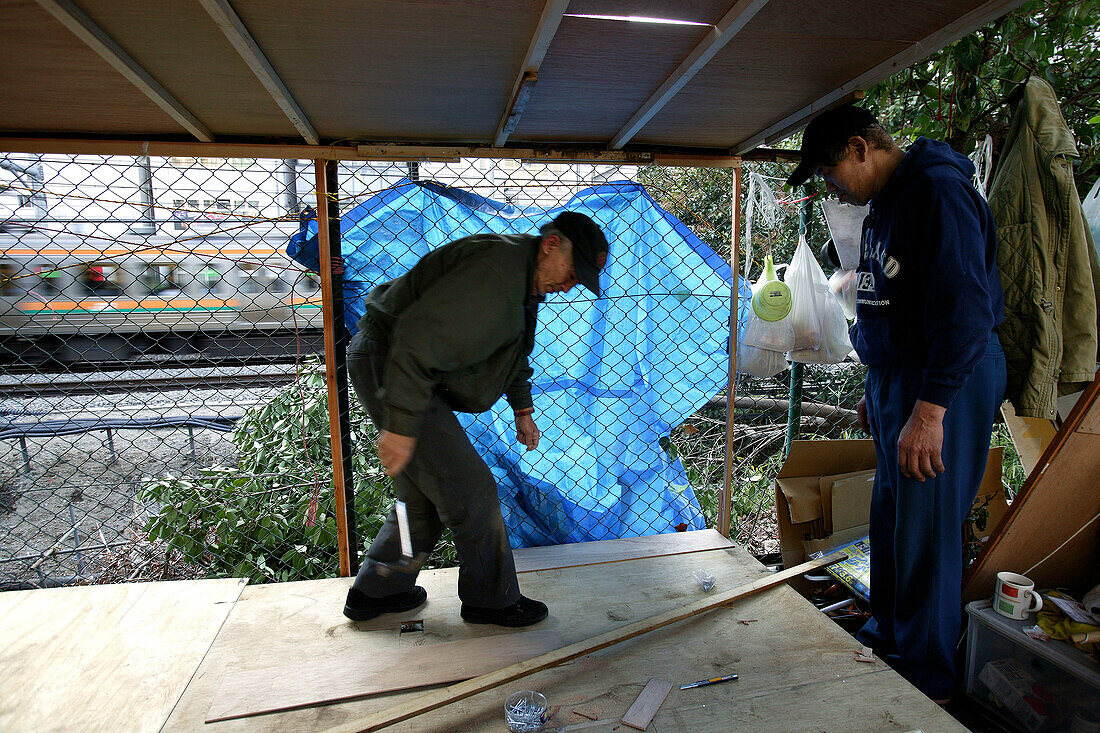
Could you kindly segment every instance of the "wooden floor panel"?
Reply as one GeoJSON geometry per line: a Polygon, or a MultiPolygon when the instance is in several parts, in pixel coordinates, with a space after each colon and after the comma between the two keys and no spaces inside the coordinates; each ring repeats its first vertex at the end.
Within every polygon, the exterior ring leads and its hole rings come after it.
{"type": "Polygon", "coordinates": [[[0,593],[0,731],[106,731],[158,731],[177,702],[245,585],[244,579],[227,579],[91,586],[0,593]]]}

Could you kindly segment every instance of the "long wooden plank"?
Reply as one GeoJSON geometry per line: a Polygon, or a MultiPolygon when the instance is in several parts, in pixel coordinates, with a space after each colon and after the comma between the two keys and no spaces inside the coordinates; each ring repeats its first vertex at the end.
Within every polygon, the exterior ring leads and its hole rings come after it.
{"type": "Polygon", "coordinates": [[[670,682],[657,678],[652,678],[635,701],[619,721],[624,724],[642,731],[646,729],[660,708],[672,687],[670,682]]]}
{"type": "Polygon", "coordinates": [[[493,147],[501,147],[514,129],[522,110],[515,109],[518,96],[525,80],[530,79],[529,74],[536,74],[557,31],[563,15],[569,4],[569,0],[546,0],[539,20],[524,59],[520,67],[508,99],[509,106],[504,112],[498,124],[494,137],[493,147]]]}
{"type": "Polygon", "coordinates": [[[228,41],[239,54],[290,121],[309,145],[319,145],[319,137],[309,120],[265,55],[228,0],[198,0],[222,31],[228,41]]]}
{"type": "Polygon", "coordinates": [[[1099,375],[1086,389],[1028,477],[1007,513],[988,540],[982,553],[964,576],[964,599],[971,600],[989,596],[992,592],[996,573],[1005,570],[1025,574],[1040,587],[1071,586],[1096,582],[1089,576],[1095,566],[1095,549],[1100,543],[1100,492],[1095,491],[1096,479],[1100,474],[1100,436],[1079,429],[1100,416],[1100,381],[1099,375]]]}
{"type": "Polygon", "coordinates": [[[207,714],[208,723],[360,698],[368,695],[465,680],[560,648],[563,643],[561,635],[554,630],[536,630],[418,646],[410,642],[405,648],[381,651],[368,656],[343,659],[337,664],[332,660],[227,674],[207,714]]]}
{"type": "Polygon", "coordinates": [[[733,543],[716,530],[709,529],[638,537],[518,549],[513,552],[517,572],[522,573],[550,569],[597,564],[698,552],[731,547],[733,543]]]}
{"type": "Polygon", "coordinates": [[[159,731],[199,666],[246,583],[243,578],[75,587],[0,593],[0,731],[159,731]]]}
{"type": "Polygon", "coordinates": [[[625,626],[476,678],[425,694],[366,719],[351,724],[330,729],[331,733],[364,733],[374,731],[463,699],[484,691],[613,645],[780,585],[799,575],[839,562],[847,557],[843,552],[833,554],[801,564],[723,593],[719,593],[687,605],[625,626]]]}

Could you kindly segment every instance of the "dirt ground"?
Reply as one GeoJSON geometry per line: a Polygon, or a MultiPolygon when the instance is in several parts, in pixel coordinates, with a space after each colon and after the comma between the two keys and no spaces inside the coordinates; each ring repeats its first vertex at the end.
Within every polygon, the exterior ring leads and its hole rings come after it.
{"type": "Polygon", "coordinates": [[[143,477],[186,474],[202,466],[236,461],[235,450],[226,433],[205,429],[194,429],[194,453],[187,429],[176,429],[112,431],[111,441],[103,431],[67,436],[26,439],[26,457],[19,439],[0,441],[0,585],[24,580],[40,584],[82,576],[95,576],[104,549],[116,549],[132,540],[134,527],[140,527],[149,512],[135,497],[143,477]]]}

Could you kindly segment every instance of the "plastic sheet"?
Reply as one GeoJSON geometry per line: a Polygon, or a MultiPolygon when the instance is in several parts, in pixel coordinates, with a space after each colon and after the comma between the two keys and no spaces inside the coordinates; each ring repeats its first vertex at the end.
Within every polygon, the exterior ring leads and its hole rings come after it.
{"type": "MultiPolygon", "coordinates": [[[[488,413],[458,416],[498,482],[502,509],[513,547],[518,547],[635,536],[705,527],[701,510],[681,463],[661,448],[660,439],[726,385],[732,272],[728,264],[677,219],[660,208],[639,185],[625,181],[583,189],[561,208],[521,209],[432,182],[404,182],[363,202],[341,218],[342,248],[345,265],[345,291],[364,295],[375,285],[403,274],[430,250],[458,238],[479,232],[532,233],[563,209],[583,212],[601,224],[612,246],[602,282],[605,295],[598,299],[579,286],[567,294],[551,294],[539,309],[539,327],[531,359],[536,421],[543,434],[538,451],[526,452],[516,444],[511,410],[502,398],[488,413]]],[[[316,265],[316,221],[304,222],[287,253],[306,264],[311,247],[316,265]]],[[[744,323],[750,292],[743,280],[739,287],[740,323],[744,323]]],[[[345,307],[351,312],[357,305],[346,294],[345,307]]]]}

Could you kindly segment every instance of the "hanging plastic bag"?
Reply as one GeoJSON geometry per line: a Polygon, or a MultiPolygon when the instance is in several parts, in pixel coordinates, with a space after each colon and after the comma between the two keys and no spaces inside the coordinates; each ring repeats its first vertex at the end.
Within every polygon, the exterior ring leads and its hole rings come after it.
{"type": "Polygon", "coordinates": [[[854,270],[859,264],[864,221],[870,210],[868,205],[858,206],[842,203],[833,199],[825,199],[821,204],[841,269],[854,270]]]}
{"type": "Polygon", "coordinates": [[[840,303],[831,291],[823,271],[810,250],[804,236],[800,236],[800,240],[788,272],[788,281],[792,290],[792,314],[795,318],[796,343],[805,336],[805,343],[811,343],[810,334],[818,336],[813,344],[794,348],[787,355],[788,361],[804,363],[838,363],[844,360],[852,349],[847,330],[848,323],[840,303]]]}
{"type": "Polygon", "coordinates": [[[828,285],[823,272],[809,248],[804,235],[800,235],[799,242],[791,262],[786,271],[786,282],[791,289],[792,305],[790,317],[794,331],[794,342],[790,350],[795,351],[820,348],[822,335],[822,310],[824,306],[824,296],[830,297],[828,285]]]}
{"type": "Polygon", "coordinates": [[[752,300],[742,341],[747,346],[783,353],[794,347],[794,331],[792,322],[789,316],[791,309],[791,292],[789,287],[778,278],[772,258],[769,254],[765,259],[763,272],[752,288],[752,300]]]}
{"type": "Polygon", "coordinates": [[[1093,236],[1094,244],[1100,252],[1100,181],[1099,179],[1083,200],[1083,213],[1090,228],[1093,236]]]}
{"type": "Polygon", "coordinates": [[[807,349],[792,351],[787,354],[787,358],[793,362],[807,363],[834,364],[844,361],[852,350],[852,346],[848,333],[848,322],[838,301],[831,292],[826,292],[823,307],[823,327],[821,343],[817,349],[807,349]]]}
{"type": "Polygon", "coordinates": [[[737,359],[736,372],[743,374],[760,378],[772,377],[786,369],[788,364],[784,353],[759,348],[740,343],[737,350],[737,359]]]}
{"type": "Polygon", "coordinates": [[[841,306],[845,317],[849,320],[854,320],[856,316],[855,310],[856,300],[856,279],[855,270],[836,270],[830,278],[829,283],[830,290],[841,306]]]}

